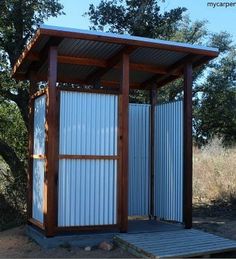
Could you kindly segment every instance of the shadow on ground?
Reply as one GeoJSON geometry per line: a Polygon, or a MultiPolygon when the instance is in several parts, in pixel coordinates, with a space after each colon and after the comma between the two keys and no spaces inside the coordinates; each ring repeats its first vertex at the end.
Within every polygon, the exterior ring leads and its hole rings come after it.
{"type": "MultiPolygon", "coordinates": [[[[221,236],[231,239],[236,240],[236,199],[232,199],[228,201],[220,200],[215,200],[208,204],[203,204],[199,203],[194,205],[193,212],[193,227],[199,229],[221,236]]],[[[236,257],[236,252],[230,253],[219,255],[221,257],[236,257]]]]}

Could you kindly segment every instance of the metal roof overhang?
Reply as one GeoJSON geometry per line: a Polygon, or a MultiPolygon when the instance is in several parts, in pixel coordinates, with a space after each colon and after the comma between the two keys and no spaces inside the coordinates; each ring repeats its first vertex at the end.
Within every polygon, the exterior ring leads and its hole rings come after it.
{"type": "Polygon", "coordinates": [[[183,68],[185,64],[191,62],[194,68],[201,65],[218,56],[219,52],[218,49],[176,42],[152,39],[125,35],[73,29],[42,25],[17,61],[13,69],[12,76],[18,80],[25,80],[29,79],[31,70],[37,73],[38,80],[43,81],[47,81],[47,57],[50,46],[58,46],[58,82],[85,84],[85,85],[98,84],[105,86],[114,87],[119,86],[120,76],[120,67],[119,62],[123,52],[129,53],[130,59],[130,88],[139,89],[150,89],[153,85],[159,87],[181,76],[183,72],[183,68]]]}

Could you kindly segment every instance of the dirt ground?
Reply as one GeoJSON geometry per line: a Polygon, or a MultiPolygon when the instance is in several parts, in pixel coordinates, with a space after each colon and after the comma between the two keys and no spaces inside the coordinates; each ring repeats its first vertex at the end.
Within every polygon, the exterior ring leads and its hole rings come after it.
{"type": "MultiPolygon", "coordinates": [[[[97,248],[94,248],[91,252],[84,251],[84,249],[73,247],[68,247],[52,249],[45,249],[41,248],[33,241],[28,238],[25,234],[25,226],[15,228],[1,232],[0,233],[0,257],[3,258],[51,258],[71,258],[75,257],[82,258],[124,258],[133,257],[133,256],[119,248],[114,248],[114,250],[107,252],[97,248]]],[[[199,229],[224,237],[236,240],[236,206],[227,206],[223,205],[219,207],[218,203],[216,206],[196,206],[193,212],[193,227],[199,229]]],[[[236,253],[231,253],[229,254],[222,255],[222,257],[236,257],[236,253]]]]}
{"type": "Polygon", "coordinates": [[[227,238],[236,240],[236,204],[231,205],[233,204],[216,203],[208,206],[204,205],[200,205],[196,206],[195,207],[193,211],[193,227],[196,228],[222,236],[227,238]]]}
{"type": "Polygon", "coordinates": [[[25,234],[25,226],[15,228],[1,232],[0,233],[0,257],[3,258],[127,258],[132,256],[128,253],[119,248],[116,248],[111,251],[104,251],[100,249],[96,248],[91,251],[87,252],[82,249],[71,247],[62,248],[62,247],[54,249],[45,249],[41,248],[33,241],[28,238],[25,234]]]}

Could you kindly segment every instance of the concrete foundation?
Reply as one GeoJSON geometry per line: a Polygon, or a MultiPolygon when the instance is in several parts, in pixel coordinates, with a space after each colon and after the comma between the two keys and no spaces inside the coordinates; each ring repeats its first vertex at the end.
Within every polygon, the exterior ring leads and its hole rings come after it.
{"type": "Polygon", "coordinates": [[[108,241],[112,241],[112,240],[114,236],[118,232],[100,233],[80,234],[60,235],[53,237],[48,238],[31,226],[27,226],[26,231],[28,236],[32,239],[43,248],[54,248],[62,246],[66,247],[67,246],[85,247],[86,246],[96,246],[100,243],[105,240],[108,241]]]}

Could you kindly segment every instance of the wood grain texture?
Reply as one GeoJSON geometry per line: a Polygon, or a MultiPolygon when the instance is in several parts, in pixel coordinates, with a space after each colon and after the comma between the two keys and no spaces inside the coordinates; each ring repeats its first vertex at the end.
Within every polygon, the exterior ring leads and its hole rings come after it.
{"type": "Polygon", "coordinates": [[[56,88],[57,78],[57,47],[50,47],[49,51],[48,86],[47,96],[46,113],[46,153],[46,166],[44,186],[44,208],[45,226],[45,230],[46,236],[50,237],[55,235],[57,216],[56,208],[57,200],[56,190],[58,169],[58,112],[58,92],[56,88]]]}
{"type": "Polygon", "coordinates": [[[229,251],[236,251],[236,241],[224,238],[208,233],[202,231],[194,230],[178,230],[176,231],[152,232],[153,233],[147,232],[146,234],[142,233],[132,234],[119,234],[114,237],[114,240],[117,245],[129,250],[133,254],[139,257],[160,258],[164,258],[169,257],[173,258],[178,257],[196,257],[205,255],[209,255],[229,251]]]}
{"type": "Polygon", "coordinates": [[[119,158],[119,156],[114,156],[110,155],[112,156],[100,155],[70,155],[60,154],[59,157],[59,159],[76,159],[93,160],[118,160],[119,158]]]}
{"type": "Polygon", "coordinates": [[[185,64],[184,73],[184,128],[183,126],[184,132],[184,141],[183,145],[184,149],[183,160],[184,158],[183,165],[183,186],[184,190],[183,191],[183,215],[185,226],[188,229],[192,227],[192,63],[185,64]]]}
{"type": "Polygon", "coordinates": [[[154,177],[155,173],[155,107],[157,103],[157,91],[155,88],[154,90],[150,90],[150,101],[151,105],[150,124],[150,160],[151,158],[150,165],[150,214],[151,216],[155,216],[154,213],[154,187],[155,181],[154,177]]]}
{"type": "Polygon", "coordinates": [[[129,118],[129,56],[127,53],[123,53],[122,58],[122,65],[121,88],[121,93],[119,101],[119,127],[120,141],[119,145],[120,149],[119,156],[120,154],[119,173],[119,206],[118,215],[120,226],[120,232],[127,232],[128,228],[128,161],[129,163],[128,156],[128,134],[129,134],[128,130],[129,118]]]}

